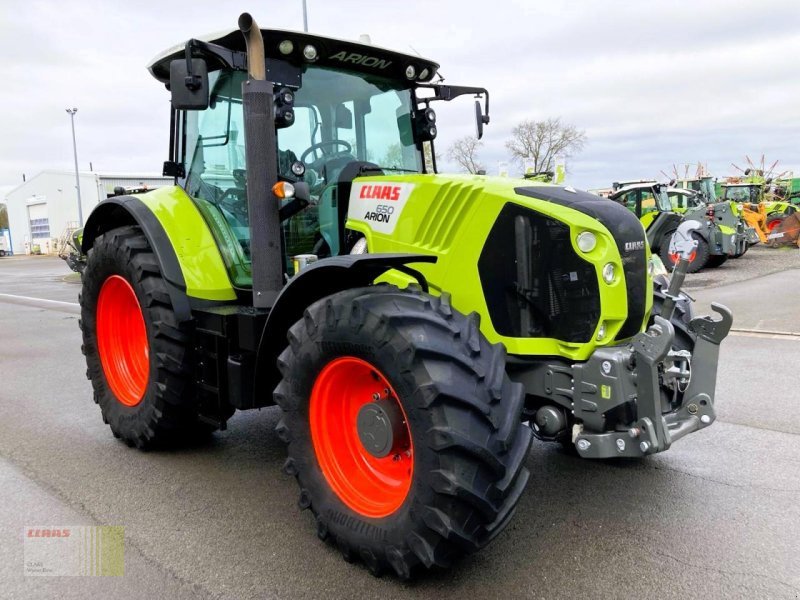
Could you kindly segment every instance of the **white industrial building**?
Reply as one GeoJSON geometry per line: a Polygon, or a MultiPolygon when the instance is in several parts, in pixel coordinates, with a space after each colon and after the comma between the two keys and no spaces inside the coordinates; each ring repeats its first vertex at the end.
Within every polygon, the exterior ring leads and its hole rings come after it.
{"type": "MultiPolygon", "coordinates": [[[[28,254],[32,253],[53,254],[59,252],[59,244],[66,234],[79,226],[79,216],[75,172],[71,171],[45,170],[5,193],[5,201],[7,205],[11,243],[14,254],[28,254]]],[[[82,214],[84,222],[95,205],[113,192],[115,187],[143,187],[154,188],[172,184],[172,178],[150,175],[80,172],[80,187],[82,214]]]]}

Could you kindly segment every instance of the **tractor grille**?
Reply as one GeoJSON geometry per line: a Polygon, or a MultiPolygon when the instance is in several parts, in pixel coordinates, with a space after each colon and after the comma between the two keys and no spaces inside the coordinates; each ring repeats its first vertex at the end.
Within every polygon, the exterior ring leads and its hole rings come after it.
{"type": "Polygon", "coordinates": [[[597,277],[594,265],[578,256],[572,248],[569,227],[565,224],[515,204],[507,204],[501,212],[490,233],[478,263],[480,278],[492,322],[496,331],[505,337],[547,337],[569,342],[582,343],[591,340],[600,316],[600,300],[597,277]]]}
{"type": "Polygon", "coordinates": [[[617,341],[630,338],[641,330],[645,320],[648,300],[647,289],[647,273],[646,234],[640,222],[632,212],[620,205],[589,193],[557,186],[515,187],[518,194],[558,204],[583,213],[597,220],[605,226],[614,238],[621,258],[624,272],[627,295],[627,317],[616,337],[617,341]]]}

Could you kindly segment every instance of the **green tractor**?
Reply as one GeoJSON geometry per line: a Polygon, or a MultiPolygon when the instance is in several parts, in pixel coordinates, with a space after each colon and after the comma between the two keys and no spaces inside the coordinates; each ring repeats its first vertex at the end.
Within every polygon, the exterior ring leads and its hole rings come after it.
{"type": "Polygon", "coordinates": [[[791,196],[790,185],[780,185],[769,183],[762,178],[751,176],[748,181],[733,183],[723,183],[721,187],[723,200],[738,205],[753,213],[757,213],[764,218],[761,227],[767,237],[783,222],[785,218],[797,212],[800,201],[800,196],[791,196]]]}
{"type": "Polygon", "coordinates": [[[473,95],[478,133],[489,120],[486,89],[432,84],[439,65],[419,57],[310,34],[261,29],[244,13],[237,30],[187,42],[157,57],[148,69],[171,93],[170,155],[163,170],[176,184],[135,196],[116,196],[99,203],[86,223],[81,246],[87,257],[80,300],[83,347],[95,399],[114,436],[139,449],[165,446],[225,426],[233,412],[278,405],[281,414],[276,433],[289,447],[284,471],[298,480],[300,508],[313,511],[318,537],[335,542],[347,560],[360,559],[375,574],[389,570],[406,579],[419,567],[448,566],[460,556],[484,547],[508,525],[530,476],[525,464],[532,437],[563,443],[585,458],[642,457],[667,450],[674,441],[712,424],[719,345],[732,323],[728,309],[714,306],[722,318],[692,317],[688,299],[673,288],[655,290],[644,229],[628,210],[584,192],[517,179],[438,175],[435,171],[436,103],[473,95]]]}
{"type": "Polygon", "coordinates": [[[683,188],[670,187],[651,180],[631,182],[615,182],[609,199],[624,205],[637,216],[645,227],[651,250],[658,254],[666,265],[675,265],[680,257],[671,248],[670,240],[681,222],[692,220],[701,225],[690,234],[698,241],[694,254],[690,256],[688,272],[693,273],[707,267],[714,268],[722,265],[730,257],[738,258],[746,252],[748,236],[746,226],[735,205],[727,202],[715,202],[712,187],[711,195],[683,188]]]}

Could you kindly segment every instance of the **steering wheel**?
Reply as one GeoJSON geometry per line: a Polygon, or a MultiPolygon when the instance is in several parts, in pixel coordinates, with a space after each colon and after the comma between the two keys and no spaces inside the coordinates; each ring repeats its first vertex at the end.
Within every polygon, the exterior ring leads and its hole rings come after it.
{"type": "MultiPolygon", "coordinates": [[[[312,145],[301,154],[300,161],[307,164],[305,159],[310,154],[325,147],[332,146],[342,146],[345,148],[344,153],[352,153],[352,148],[351,144],[343,140],[337,140],[332,140],[319,142],[312,145]]],[[[315,162],[320,159],[315,159],[315,162]]]]}

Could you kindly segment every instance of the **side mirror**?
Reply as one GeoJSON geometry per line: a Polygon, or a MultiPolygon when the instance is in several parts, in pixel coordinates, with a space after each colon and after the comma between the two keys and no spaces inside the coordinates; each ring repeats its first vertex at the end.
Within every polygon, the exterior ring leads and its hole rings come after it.
{"type": "Polygon", "coordinates": [[[479,100],[475,100],[475,107],[476,129],[476,135],[477,139],[481,139],[483,135],[483,126],[489,123],[489,115],[484,116],[482,112],[481,104],[479,100]]]}
{"type": "Polygon", "coordinates": [[[189,61],[182,59],[173,60],[170,64],[170,80],[169,87],[171,94],[171,100],[173,108],[187,110],[205,110],[209,105],[209,88],[207,66],[203,59],[194,58],[189,61]]]}

